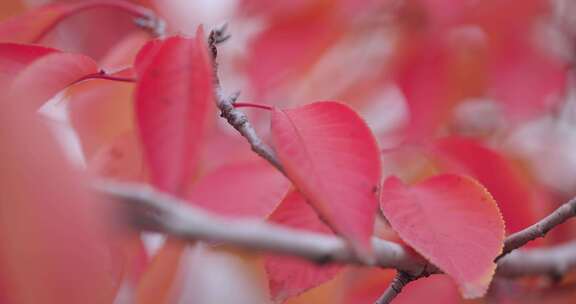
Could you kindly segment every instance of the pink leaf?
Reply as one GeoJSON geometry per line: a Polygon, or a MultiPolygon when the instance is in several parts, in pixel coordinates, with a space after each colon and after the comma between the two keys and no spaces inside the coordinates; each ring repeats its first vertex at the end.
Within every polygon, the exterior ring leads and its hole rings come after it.
{"type": "Polygon", "coordinates": [[[31,113],[24,105],[16,103],[0,110],[0,160],[1,164],[0,177],[0,252],[1,283],[8,291],[8,303],[48,303],[109,303],[113,302],[114,282],[110,248],[105,223],[110,217],[103,208],[105,204],[89,191],[87,181],[66,162],[64,155],[47,127],[41,123],[35,113],[31,113]]]}
{"type": "Polygon", "coordinates": [[[371,238],[377,206],[375,193],[380,180],[381,165],[378,146],[370,130],[360,116],[347,106],[341,103],[326,101],[286,110],[274,110],[272,118],[272,132],[275,148],[288,176],[319,214],[335,231],[349,240],[360,255],[366,258],[371,254],[371,238]]]}
{"type": "Polygon", "coordinates": [[[52,53],[57,52],[55,49],[43,47],[11,43],[0,43],[0,87],[4,87],[11,83],[15,75],[35,60],[52,53]]]}
{"type": "MultiPolygon", "coordinates": [[[[277,256],[267,256],[265,260],[265,267],[268,274],[270,288],[273,299],[280,302],[304,292],[334,278],[341,269],[341,265],[330,265],[320,266],[307,261],[291,257],[277,256]]],[[[329,227],[325,225],[299,192],[292,190],[284,199],[279,206],[272,214],[269,218],[270,221],[297,229],[328,234],[333,234],[329,227]]]]}
{"type": "Polygon", "coordinates": [[[503,103],[508,116],[514,120],[526,120],[542,114],[543,111],[549,110],[556,104],[562,100],[561,96],[564,92],[568,76],[566,64],[555,58],[539,53],[526,43],[517,42],[506,49],[494,55],[494,59],[491,68],[490,82],[492,94],[495,98],[503,103]]]}
{"type": "Polygon", "coordinates": [[[433,148],[433,155],[439,162],[443,171],[447,173],[453,173],[469,175],[475,178],[484,185],[498,203],[506,224],[507,232],[513,233],[530,225],[545,215],[537,212],[538,208],[541,204],[539,201],[538,188],[519,167],[514,166],[514,162],[496,151],[484,146],[478,141],[464,138],[450,137],[437,141],[433,148]]]}
{"type": "Polygon", "coordinates": [[[471,178],[454,175],[445,174],[436,176],[416,185],[409,187],[396,178],[390,178],[383,185],[381,193],[381,208],[392,227],[404,241],[453,278],[459,286],[464,297],[469,298],[481,297],[486,292],[496,267],[494,260],[501,252],[504,238],[504,224],[496,203],[487,191],[478,183],[471,178]]]}
{"type": "Polygon", "coordinates": [[[100,177],[110,178],[123,181],[142,182],[146,182],[147,170],[143,161],[142,156],[141,146],[136,136],[134,131],[128,131],[118,136],[109,144],[96,151],[93,157],[88,160],[88,171],[100,177]]]}
{"type": "MultiPolygon", "coordinates": [[[[99,69],[96,63],[89,57],[79,54],[60,52],[53,52],[36,60],[21,70],[12,81],[9,99],[13,102],[25,103],[35,108],[39,107],[45,102],[62,90],[89,75],[98,73],[99,69]]],[[[33,48],[36,46],[29,46],[33,48]]]]}
{"type": "MultiPolygon", "coordinates": [[[[149,17],[151,12],[147,9],[125,0],[85,0],[68,3],[56,3],[44,5],[20,15],[12,17],[0,23],[0,41],[4,42],[35,43],[40,41],[54,28],[62,21],[67,18],[83,11],[98,8],[106,8],[118,10],[136,17],[144,18],[149,17]]],[[[112,20],[112,24],[115,24],[115,20],[112,20]]],[[[103,27],[109,26],[110,22],[103,27]]]]}
{"type": "Polygon", "coordinates": [[[272,166],[262,160],[248,162],[242,162],[218,168],[202,178],[194,184],[189,198],[192,203],[219,214],[236,217],[243,216],[248,216],[264,218],[271,214],[287,192],[290,186],[290,182],[272,166]]]}
{"type": "Polygon", "coordinates": [[[263,95],[284,83],[295,79],[311,65],[320,58],[322,54],[336,39],[341,33],[342,23],[335,22],[336,18],[332,18],[326,10],[312,12],[312,16],[304,21],[299,18],[286,21],[280,20],[258,36],[252,44],[248,65],[248,72],[255,90],[259,95],[263,95]]]}
{"type": "Polygon", "coordinates": [[[142,75],[155,57],[166,41],[166,40],[156,39],[148,42],[140,49],[136,56],[134,64],[134,68],[138,75],[142,75]]]}
{"type": "Polygon", "coordinates": [[[191,180],[197,166],[199,153],[203,142],[204,131],[210,107],[213,103],[213,87],[212,66],[202,28],[200,27],[195,38],[171,37],[164,41],[143,72],[136,87],[136,112],[137,124],[140,129],[145,158],[149,164],[152,182],[162,190],[183,195],[186,186],[191,180]]]}
{"type": "Polygon", "coordinates": [[[7,41],[25,43],[32,43],[38,41],[57,21],[68,13],[76,9],[77,3],[72,5],[68,4],[57,4],[47,5],[42,7],[11,18],[0,23],[0,41],[7,41]]]}

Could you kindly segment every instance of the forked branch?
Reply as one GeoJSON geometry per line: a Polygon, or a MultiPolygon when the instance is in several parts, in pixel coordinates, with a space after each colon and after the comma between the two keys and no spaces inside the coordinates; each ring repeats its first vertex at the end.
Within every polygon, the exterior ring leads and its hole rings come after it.
{"type": "Polygon", "coordinates": [[[224,94],[221,85],[218,75],[218,65],[216,61],[218,53],[217,49],[217,45],[227,40],[230,36],[226,34],[226,24],[218,29],[212,30],[209,36],[208,41],[209,46],[212,53],[214,67],[215,97],[217,106],[220,111],[220,116],[226,119],[230,125],[240,133],[248,142],[255,153],[266,160],[277,169],[284,174],[284,169],[275,154],[274,150],[261,139],[249,121],[245,113],[234,106],[234,103],[239,96],[239,92],[229,95],[224,94]]]}
{"type": "MultiPolygon", "coordinates": [[[[297,230],[266,222],[259,219],[232,219],[216,215],[195,207],[188,202],[155,190],[149,186],[137,184],[116,183],[106,181],[96,185],[97,190],[111,199],[119,210],[119,224],[127,223],[136,229],[159,232],[193,242],[197,240],[219,242],[239,247],[249,251],[274,253],[298,257],[319,263],[334,263],[362,265],[362,262],[340,237],[297,230]]],[[[516,251],[500,259],[497,263],[497,275],[505,277],[532,276],[536,275],[559,276],[576,268],[576,242],[548,248],[516,251]]],[[[376,257],[376,265],[366,265],[399,270],[415,278],[440,273],[440,270],[410,249],[396,243],[375,238],[372,240],[376,257]]]]}
{"type": "MultiPolygon", "coordinates": [[[[576,244],[569,244],[559,247],[522,252],[506,257],[512,251],[523,246],[530,241],[543,236],[550,230],[576,215],[576,199],[572,199],[540,221],[531,226],[508,237],[505,241],[503,251],[495,260],[498,264],[497,274],[505,276],[538,275],[548,275],[561,276],[567,271],[576,267],[576,244]]],[[[374,244],[378,262],[378,266],[385,268],[394,268],[398,270],[397,276],[377,302],[377,304],[390,303],[400,292],[405,285],[414,280],[435,273],[441,273],[439,269],[428,263],[420,256],[409,253],[410,251],[396,244],[379,240],[374,240],[374,244]]],[[[243,112],[234,107],[238,94],[228,97],[223,94],[218,76],[217,59],[217,45],[230,37],[225,33],[226,27],[211,31],[208,42],[214,59],[215,93],[218,107],[223,117],[246,138],[254,151],[283,173],[283,169],[273,150],[260,139],[243,112]]],[[[343,241],[321,236],[308,235],[306,239],[317,239],[318,244],[332,244],[323,248],[323,250],[330,248],[329,252],[320,250],[316,251],[309,248],[301,247],[295,255],[317,261],[329,261],[345,263],[358,263],[353,254],[347,249],[343,241]],[[322,242],[319,238],[325,238],[322,242]]]]}

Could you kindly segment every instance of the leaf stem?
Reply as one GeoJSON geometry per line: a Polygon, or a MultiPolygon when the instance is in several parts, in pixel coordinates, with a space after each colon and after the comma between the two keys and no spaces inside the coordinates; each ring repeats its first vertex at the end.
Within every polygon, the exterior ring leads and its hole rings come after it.
{"type": "Polygon", "coordinates": [[[265,109],[263,110],[273,111],[273,107],[268,105],[256,103],[246,102],[236,102],[233,104],[235,108],[241,108],[245,107],[252,108],[265,109]]]}
{"type": "Polygon", "coordinates": [[[392,302],[400,293],[405,286],[409,283],[417,279],[417,277],[414,277],[403,271],[398,271],[395,277],[381,297],[374,304],[388,304],[392,302]]]}
{"type": "Polygon", "coordinates": [[[71,85],[73,85],[81,82],[86,80],[95,79],[101,79],[114,81],[123,82],[127,82],[132,83],[137,82],[135,78],[116,76],[113,74],[109,74],[104,71],[99,71],[101,72],[86,75],[82,77],[70,84],[71,85]]]}

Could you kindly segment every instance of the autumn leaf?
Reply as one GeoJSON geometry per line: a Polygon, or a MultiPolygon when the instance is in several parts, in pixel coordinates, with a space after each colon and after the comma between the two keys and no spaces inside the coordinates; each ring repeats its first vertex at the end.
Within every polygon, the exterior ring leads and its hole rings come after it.
{"type": "Polygon", "coordinates": [[[10,86],[10,90],[9,101],[15,102],[25,103],[34,108],[38,108],[55,95],[70,85],[96,74],[100,73],[98,66],[94,60],[84,55],[64,52],[53,52],[36,60],[21,70],[14,78],[10,86]]]}
{"type": "Polygon", "coordinates": [[[118,137],[127,132],[135,132],[134,121],[133,84],[129,83],[114,82],[106,80],[94,80],[84,82],[73,86],[66,90],[66,95],[70,121],[79,138],[85,159],[90,160],[100,151],[111,145],[116,141],[118,137]]]}
{"type": "Polygon", "coordinates": [[[51,3],[26,12],[20,15],[14,16],[0,23],[0,42],[36,43],[43,39],[47,33],[59,24],[63,20],[73,15],[83,11],[95,8],[108,8],[117,9],[141,18],[150,17],[150,11],[129,1],[117,0],[88,0],[69,3],[51,3]]]}
{"type": "MultiPolygon", "coordinates": [[[[306,291],[330,280],[342,269],[342,265],[328,265],[320,266],[311,262],[292,257],[276,256],[267,256],[265,259],[265,266],[268,277],[271,294],[273,299],[278,302],[282,302],[289,298],[296,296],[306,291]]],[[[292,190],[282,201],[276,210],[269,216],[269,221],[296,229],[327,234],[333,234],[330,228],[323,223],[315,212],[309,205],[304,198],[298,191],[292,190]]]]}
{"type": "Polygon", "coordinates": [[[35,60],[52,53],[57,52],[57,50],[45,47],[11,43],[0,43],[0,87],[5,88],[11,83],[15,75],[16,75],[23,69],[35,60]]]}
{"type": "Polygon", "coordinates": [[[118,136],[109,144],[102,147],[95,152],[93,157],[87,159],[87,170],[97,176],[104,178],[109,178],[121,181],[144,182],[147,180],[147,169],[142,157],[141,145],[133,129],[118,136]]]}
{"type": "MultiPolygon", "coordinates": [[[[134,85],[130,83],[98,79],[80,83],[70,87],[65,91],[70,121],[80,141],[85,159],[90,160],[97,151],[113,144],[119,136],[127,132],[134,132],[135,128],[134,117],[134,108],[133,93],[134,85]]],[[[112,71],[117,71],[112,76],[135,79],[137,76],[131,67],[137,52],[140,48],[147,41],[147,37],[142,32],[127,37],[113,47],[100,62],[100,66],[112,71]]]]}
{"type": "Polygon", "coordinates": [[[156,39],[149,41],[145,44],[142,47],[136,55],[134,63],[134,68],[138,75],[142,75],[155,57],[166,41],[162,39],[156,39]]]}
{"type": "Polygon", "coordinates": [[[465,298],[476,298],[484,295],[490,283],[496,267],[494,260],[502,250],[504,235],[504,223],[497,206],[491,195],[478,182],[468,177],[446,174],[436,176],[410,187],[394,177],[387,179],[381,190],[381,209],[393,228],[403,240],[441,269],[455,280],[465,298]]]}
{"type": "Polygon", "coordinates": [[[378,146],[370,130],[360,116],[347,106],[339,102],[325,101],[311,104],[297,108],[284,110],[276,109],[273,113],[271,127],[275,149],[288,177],[334,231],[348,239],[359,254],[367,258],[371,252],[370,238],[372,234],[377,205],[376,200],[376,190],[379,183],[381,166],[378,146]]]}
{"type": "Polygon", "coordinates": [[[324,8],[318,9],[312,7],[311,18],[304,22],[301,17],[290,20],[278,20],[263,32],[259,34],[250,46],[251,50],[248,65],[248,73],[255,91],[260,95],[265,96],[269,91],[295,79],[321,57],[322,53],[333,43],[343,30],[340,22],[336,22],[336,18],[330,15],[330,11],[324,8]],[[296,40],[300,42],[297,44],[291,42],[296,40]]]}
{"type": "Polygon", "coordinates": [[[171,37],[162,42],[159,48],[141,75],[136,88],[135,96],[136,118],[140,133],[145,157],[149,164],[152,183],[162,190],[183,195],[187,184],[191,181],[197,167],[200,150],[202,146],[205,126],[207,122],[210,107],[213,103],[213,78],[212,65],[203,31],[200,26],[195,38],[171,37]]]}
{"type": "Polygon", "coordinates": [[[521,171],[519,167],[514,165],[513,161],[497,151],[483,145],[478,141],[470,138],[450,137],[437,140],[432,147],[431,156],[437,160],[442,172],[449,173],[463,174],[471,176],[478,180],[491,194],[497,202],[506,223],[507,233],[514,233],[531,225],[544,215],[538,213],[538,207],[544,204],[539,200],[538,187],[530,181],[526,173],[521,171]]]}
{"type": "Polygon", "coordinates": [[[70,166],[48,128],[24,105],[16,103],[0,110],[0,185],[0,262],[1,283],[7,290],[8,303],[112,303],[115,287],[110,247],[106,225],[110,216],[104,209],[105,204],[89,191],[87,180],[70,166]]]}
{"type": "Polygon", "coordinates": [[[68,13],[74,10],[78,4],[76,3],[71,5],[59,3],[59,4],[46,5],[35,10],[28,11],[24,14],[12,17],[0,23],[0,41],[8,42],[31,43],[38,41],[45,34],[46,30],[52,27],[57,21],[68,13]]]}
{"type": "Polygon", "coordinates": [[[192,187],[189,197],[189,202],[218,214],[236,217],[247,217],[245,216],[264,218],[270,215],[288,191],[290,183],[279,171],[263,160],[240,162],[223,166],[211,172],[197,181],[192,187]]]}
{"type": "Polygon", "coordinates": [[[490,68],[490,94],[497,100],[503,103],[503,108],[510,119],[516,122],[536,117],[544,111],[550,111],[556,103],[561,102],[568,80],[568,75],[565,63],[547,54],[542,54],[527,42],[517,41],[506,48],[494,52],[490,68]]]}

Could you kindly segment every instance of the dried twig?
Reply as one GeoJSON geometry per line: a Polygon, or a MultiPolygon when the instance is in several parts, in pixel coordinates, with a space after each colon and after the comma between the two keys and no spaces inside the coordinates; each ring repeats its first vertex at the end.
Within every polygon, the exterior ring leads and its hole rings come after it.
{"type": "MultiPolygon", "coordinates": [[[[101,182],[96,186],[98,191],[113,199],[116,205],[122,206],[119,213],[123,217],[118,220],[138,229],[160,232],[189,241],[215,241],[237,246],[250,251],[261,251],[299,257],[320,263],[362,264],[364,262],[358,258],[343,239],[335,236],[297,230],[265,222],[259,219],[232,219],[212,214],[199,208],[193,207],[190,203],[157,191],[146,185],[106,182],[101,182]]],[[[576,242],[543,249],[519,250],[497,261],[497,276],[508,277],[543,275],[561,275],[576,268],[576,242]]],[[[373,243],[377,266],[402,271],[415,278],[440,273],[440,270],[410,249],[396,243],[374,238],[373,243]]]]}
{"type": "Polygon", "coordinates": [[[407,273],[402,271],[398,271],[395,277],[381,297],[374,304],[386,304],[391,303],[393,299],[395,299],[406,285],[417,278],[407,273]]]}
{"type": "Polygon", "coordinates": [[[214,67],[215,97],[217,106],[221,113],[221,117],[225,118],[231,126],[239,132],[248,142],[254,152],[266,160],[281,172],[284,173],[284,169],[277,158],[273,149],[260,138],[245,114],[241,110],[234,108],[234,103],[239,96],[239,92],[233,94],[228,96],[224,94],[220,82],[218,75],[218,71],[216,59],[218,54],[216,45],[227,40],[230,36],[225,33],[226,29],[226,24],[220,28],[211,31],[208,39],[208,43],[211,50],[214,62],[214,67]]]}
{"type": "Polygon", "coordinates": [[[576,198],[575,198],[562,205],[553,212],[538,222],[527,228],[508,236],[505,242],[503,252],[496,259],[496,261],[512,251],[523,246],[527,243],[540,237],[544,237],[547,232],[571,218],[576,216],[576,198]]]}
{"type": "MultiPolygon", "coordinates": [[[[576,245],[537,251],[520,252],[510,257],[503,258],[512,251],[539,237],[543,237],[548,231],[572,217],[576,216],[576,198],[563,205],[555,211],[537,223],[508,237],[505,241],[503,252],[495,260],[498,264],[498,274],[511,276],[522,275],[553,273],[559,275],[576,266],[576,245]],[[554,257],[558,259],[549,259],[554,257]]],[[[251,146],[252,150],[276,167],[280,172],[285,173],[273,150],[260,139],[249,122],[245,114],[233,106],[239,94],[227,97],[223,94],[218,77],[216,58],[217,58],[217,45],[230,37],[225,33],[226,27],[211,31],[209,39],[209,45],[212,51],[214,61],[215,87],[215,93],[217,104],[222,116],[247,139],[251,146]]],[[[384,247],[378,249],[379,243],[375,240],[376,253],[379,267],[394,268],[399,271],[397,276],[377,303],[388,303],[397,296],[405,285],[418,278],[442,271],[426,262],[420,256],[409,254],[407,250],[387,241],[384,247]],[[402,258],[389,260],[390,255],[402,258]],[[390,265],[392,261],[399,264],[390,265]]],[[[331,247],[330,252],[318,251],[313,254],[311,248],[302,248],[296,255],[318,261],[359,262],[346,247],[342,240],[334,240],[332,245],[324,248],[331,247]]],[[[328,245],[328,239],[325,240],[328,245]]]]}
{"type": "Polygon", "coordinates": [[[556,280],[558,280],[568,272],[576,268],[576,240],[565,244],[551,247],[526,250],[517,250],[498,261],[497,275],[506,277],[535,276],[547,275],[556,280]]]}
{"type": "MultiPolygon", "coordinates": [[[[320,263],[334,262],[348,264],[359,264],[363,263],[342,238],[316,233],[296,230],[265,222],[260,219],[233,219],[212,214],[170,195],[159,192],[146,185],[128,184],[109,182],[101,182],[96,186],[98,190],[121,204],[120,215],[119,223],[127,223],[139,229],[160,232],[183,239],[193,241],[199,240],[220,242],[236,246],[253,251],[263,251],[299,257],[320,263]]],[[[402,246],[395,243],[374,238],[373,244],[377,257],[377,264],[382,267],[389,268],[399,268],[412,273],[420,273],[427,262],[416,254],[402,246]]]]}

